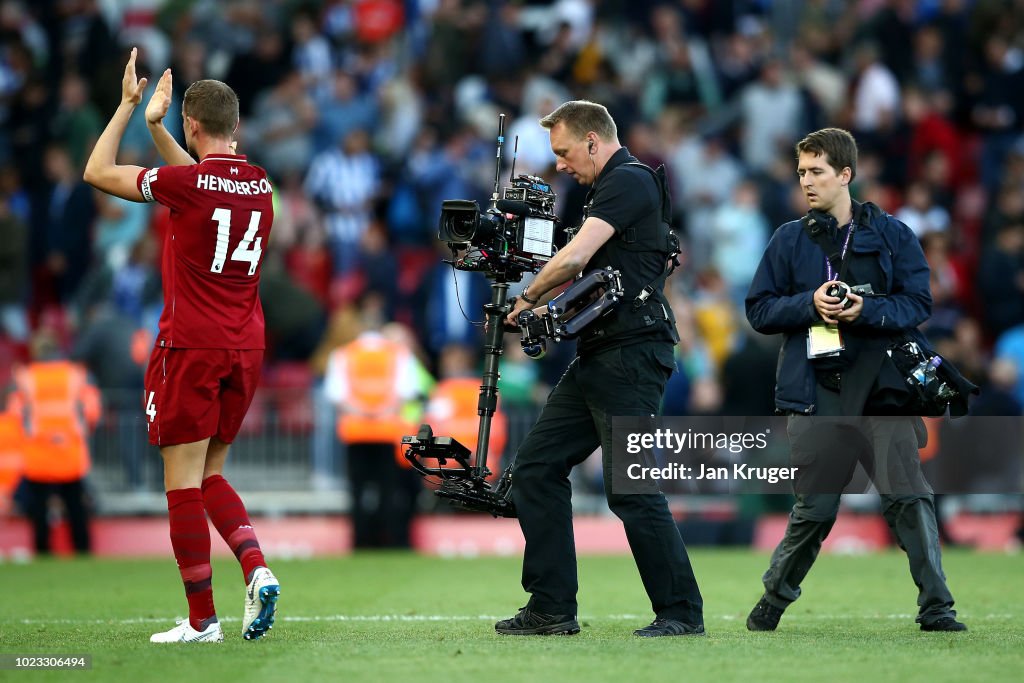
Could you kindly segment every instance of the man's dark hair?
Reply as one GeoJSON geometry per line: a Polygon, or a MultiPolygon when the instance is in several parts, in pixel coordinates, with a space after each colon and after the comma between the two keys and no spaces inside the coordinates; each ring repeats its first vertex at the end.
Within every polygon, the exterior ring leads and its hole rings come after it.
{"type": "Polygon", "coordinates": [[[838,128],[826,128],[810,133],[795,146],[797,158],[802,153],[806,152],[819,156],[824,154],[829,164],[836,170],[837,174],[845,167],[849,167],[851,171],[851,180],[856,177],[856,169],[858,153],[857,144],[851,133],[846,130],[838,128]]]}
{"type": "Polygon", "coordinates": [[[569,131],[580,139],[584,138],[588,132],[593,131],[603,140],[608,142],[617,141],[617,126],[605,106],[585,100],[566,101],[552,112],[540,120],[540,125],[547,130],[562,122],[569,131]]]}
{"type": "Polygon", "coordinates": [[[216,80],[207,79],[194,82],[185,92],[183,99],[183,110],[185,115],[198,121],[205,132],[212,137],[230,139],[233,135],[239,119],[239,107],[237,95],[227,84],[216,80]]]}

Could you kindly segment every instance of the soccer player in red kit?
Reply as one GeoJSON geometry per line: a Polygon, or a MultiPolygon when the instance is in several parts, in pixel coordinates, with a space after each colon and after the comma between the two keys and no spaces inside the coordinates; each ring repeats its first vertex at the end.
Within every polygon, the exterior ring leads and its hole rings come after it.
{"type": "Polygon", "coordinates": [[[272,627],[280,586],[266,564],[245,506],[222,474],[227,455],[253,397],[259,377],[265,345],[263,314],[258,294],[261,259],[273,220],[272,189],[265,172],[234,153],[233,142],[239,119],[237,95],[226,84],[213,80],[198,80],[183,94],[183,125],[187,148],[201,160],[197,164],[162,126],[171,98],[171,70],[163,74],[144,114],[157,149],[169,165],[152,169],[116,164],[116,153],[130,116],[141,99],[147,79],[137,80],[135,70],[136,51],[133,47],[123,78],[121,103],[93,149],[85,169],[84,180],[104,192],[133,201],[156,201],[170,208],[170,225],[165,239],[162,267],[164,305],[155,346],[146,372],[144,402],[150,443],[159,446],[164,465],[171,540],[189,606],[189,618],[168,631],[152,635],[151,642],[221,642],[224,636],[214,609],[208,516],[238,558],[247,584],[242,628],[245,639],[258,639],[272,627]]]}

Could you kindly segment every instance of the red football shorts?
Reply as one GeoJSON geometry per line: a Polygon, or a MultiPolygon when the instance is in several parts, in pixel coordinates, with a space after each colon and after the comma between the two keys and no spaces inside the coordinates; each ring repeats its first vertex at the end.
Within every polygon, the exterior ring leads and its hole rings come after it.
{"type": "Polygon", "coordinates": [[[253,398],[261,372],[264,350],[196,349],[177,349],[156,347],[151,355],[145,378],[144,407],[150,443],[157,446],[168,446],[199,441],[214,436],[226,443],[232,442],[237,434],[253,398]]]}

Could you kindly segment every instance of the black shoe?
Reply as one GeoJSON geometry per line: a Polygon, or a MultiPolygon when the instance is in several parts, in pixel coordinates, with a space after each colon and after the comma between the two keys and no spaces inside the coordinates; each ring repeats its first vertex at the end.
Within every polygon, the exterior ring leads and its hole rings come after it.
{"type": "Polygon", "coordinates": [[[688,624],[678,620],[662,618],[656,618],[650,625],[634,631],[634,636],[645,637],[678,636],[701,636],[705,635],[704,626],[688,624]]]}
{"type": "Polygon", "coordinates": [[[921,623],[920,628],[921,631],[936,632],[960,632],[967,631],[968,627],[963,623],[958,621],[953,617],[947,616],[928,623],[921,623]]]}
{"type": "Polygon", "coordinates": [[[784,610],[769,603],[763,596],[752,610],[747,619],[746,624],[748,630],[753,631],[772,631],[776,630],[784,610]]]}
{"type": "Polygon", "coordinates": [[[571,615],[552,615],[539,613],[523,606],[515,617],[497,622],[494,627],[497,633],[505,635],[574,635],[580,633],[580,627],[575,617],[571,615]]]}

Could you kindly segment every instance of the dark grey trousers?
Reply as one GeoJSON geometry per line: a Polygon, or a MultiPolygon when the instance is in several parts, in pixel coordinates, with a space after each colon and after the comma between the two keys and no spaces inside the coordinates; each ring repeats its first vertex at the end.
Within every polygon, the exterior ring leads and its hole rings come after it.
{"type": "MultiPolygon", "coordinates": [[[[888,420],[875,422],[869,417],[865,421],[877,430],[870,442],[875,450],[876,462],[887,464],[878,473],[881,480],[896,471],[915,483],[911,490],[890,487],[887,479],[885,484],[876,482],[881,493],[882,512],[899,545],[907,554],[911,576],[919,590],[917,623],[931,623],[944,616],[955,616],[954,604],[941,564],[941,555],[932,492],[921,488],[918,476],[920,466],[911,422],[888,420]],[[891,448],[894,443],[903,444],[901,462],[896,466],[893,453],[878,451],[891,448]],[[909,455],[906,444],[913,440],[913,453],[909,455]]],[[[806,488],[801,492],[798,481],[796,497],[785,535],[773,553],[769,568],[763,577],[766,598],[771,604],[784,609],[801,595],[800,585],[813,564],[836,519],[840,502],[840,492],[811,492],[806,488]]],[[[839,395],[818,385],[818,416],[840,415],[839,395]]],[[[790,417],[788,426],[791,436],[803,429],[810,417],[795,415],[790,417]]],[[[794,452],[794,464],[809,466],[807,454],[794,452]]]]}
{"type": "Polygon", "coordinates": [[[519,448],[513,474],[512,495],[526,542],[522,578],[523,588],[531,594],[530,607],[545,614],[576,615],[578,583],[572,521],[570,470],[585,460],[598,446],[602,447],[605,488],[609,507],[622,521],[634,559],[655,613],[660,617],[677,619],[692,625],[703,625],[702,600],[687,552],[663,494],[613,494],[612,489],[612,442],[611,417],[657,415],[664,388],[673,366],[672,346],[664,341],[611,349],[575,359],[552,392],[538,420],[519,448]]]}

